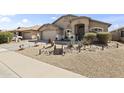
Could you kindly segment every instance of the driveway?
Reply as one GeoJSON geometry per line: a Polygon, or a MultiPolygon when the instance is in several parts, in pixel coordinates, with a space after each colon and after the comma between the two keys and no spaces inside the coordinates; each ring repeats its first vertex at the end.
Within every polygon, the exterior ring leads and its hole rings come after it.
{"type": "Polygon", "coordinates": [[[65,78],[69,78],[67,77],[72,78],[77,78],[81,77],[80,78],[84,77],[84,76],[68,71],[64,69],[59,68],[52,65],[46,64],[48,63],[41,62],[37,60],[31,58],[20,54],[12,51],[10,51],[6,49],[0,48],[1,52],[0,50],[0,77],[15,77],[32,78],[40,78],[44,77],[51,78],[51,77],[58,78],[56,77],[65,78]]]}

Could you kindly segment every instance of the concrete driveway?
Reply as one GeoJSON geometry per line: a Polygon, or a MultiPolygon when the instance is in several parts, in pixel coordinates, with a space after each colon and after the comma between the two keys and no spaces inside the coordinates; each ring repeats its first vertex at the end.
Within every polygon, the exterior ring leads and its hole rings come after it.
{"type": "Polygon", "coordinates": [[[69,78],[67,77],[72,78],[77,78],[81,77],[80,78],[84,77],[84,76],[68,71],[64,69],[59,68],[52,65],[47,64],[31,58],[20,54],[12,51],[10,51],[6,49],[0,48],[1,52],[0,50],[0,77],[14,77],[12,78],[16,77],[29,78],[41,78],[45,77],[50,78],[52,77],[57,78],[57,77],[62,78],[69,78]]]}

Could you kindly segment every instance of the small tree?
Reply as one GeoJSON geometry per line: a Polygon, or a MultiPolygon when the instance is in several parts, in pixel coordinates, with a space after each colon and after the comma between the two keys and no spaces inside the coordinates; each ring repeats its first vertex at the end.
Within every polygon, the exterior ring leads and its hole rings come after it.
{"type": "Polygon", "coordinates": [[[85,33],[84,38],[87,42],[87,43],[92,44],[96,38],[96,33],[94,33],[88,32],[90,33],[85,33]]]}
{"type": "Polygon", "coordinates": [[[13,34],[10,32],[0,32],[0,43],[7,43],[11,42],[12,38],[13,38],[13,34]]]}
{"type": "Polygon", "coordinates": [[[107,32],[98,32],[97,34],[97,38],[99,42],[99,43],[103,44],[107,44],[108,42],[109,41],[110,41],[112,36],[111,33],[107,32]]]}

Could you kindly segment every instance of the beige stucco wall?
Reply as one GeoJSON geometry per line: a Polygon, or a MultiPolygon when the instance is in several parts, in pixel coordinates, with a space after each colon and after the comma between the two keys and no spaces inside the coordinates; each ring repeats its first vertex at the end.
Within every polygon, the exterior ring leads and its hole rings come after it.
{"type": "Polygon", "coordinates": [[[91,19],[90,23],[89,28],[90,26],[90,29],[94,27],[99,27],[103,28],[103,31],[106,32],[108,31],[108,25],[106,24],[101,23],[96,21],[92,21],[91,19]]]}
{"type": "Polygon", "coordinates": [[[112,34],[112,40],[117,41],[121,40],[120,39],[120,33],[118,31],[114,31],[110,33],[112,34]]]}
{"type": "Polygon", "coordinates": [[[56,25],[62,28],[67,28],[67,27],[70,23],[69,24],[70,19],[77,18],[75,17],[74,17],[70,16],[72,17],[66,16],[62,18],[55,23],[56,25]]]}
{"type": "Polygon", "coordinates": [[[40,31],[38,32],[46,31],[44,30],[54,31],[58,31],[59,35],[60,34],[63,32],[61,31],[56,27],[52,25],[46,25],[48,26],[44,26],[38,30],[40,31]]]}
{"type": "MultiPolygon", "coordinates": [[[[76,24],[85,24],[85,32],[89,32],[90,28],[97,27],[103,28],[104,33],[106,31],[107,33],[108,29],[108,24],[106,24],[99,22],[88,19],[90,18],[85,17],[81,17],[79,18],[74,19],[76,20],[72,20],[71,25],[73,31],[74,33],[75,28],[74,28],[76,24]]],[[[63,28],[67,28],[67,27],[69,24],[69,17],[63,17],[62,19],[57,21],[55,24],[63,28]]],[[[74,16],[74,18],[75,18],[75,17],[74,16]]]]}
{"type": "Polygon", "coordinates": [[[124,37],[121,37],[121,33],[122,29],[119,30],[110,32],[112,33],[112,40],[117,41],[123,41],[124,43],[124,37]]]}
{"type": "Polygon", "coordinates": [[[75,25],[80,24],[84,24],[85,28],[84,26],[85,30],[85,32],[89,32],[89,19],[87,18],[78,18],[80,19],[73,20],[71,24],[72,30],[74,34],[75,29],[75,25]]]}
{"type": "Polygon", "coordinates": [[[32,36],[31,38],[34,39],[38,38],[37,37],[38,31],[33,31],[31,32],[32,36]]]}
{"type": "Polygon", "coordinates": [[[124,37],[120,37],[120,39],[123,43],[124,41],[124,37]]]}
{"type": "MultiPolygon", "coordinates": [[[[43,31],[50,31],[49,34],[52,34],[52,31],[57,31],[57,33],[55,33],[61,35],[61,36],[64,35],[66,29],[69,29],[71,27],[72,30],[72,34],[75,34],[75,25],[77,25],[77,24],[84,24],[85,27],[84,28],[85,28],[85,32],[89,32],[90,31],[90,28],[93,28],[93,27],[98,27],[103,29],[103,31],[108,31],[108,24],[105,24],[101,22],[98,22],[90,19],[90,18],[87,17],[73,17],[73,16],[65,16],[60,18],[60,19],[55,22],[54,22],[54,25],[53,24],[47,24],[47,25],[45,25],[42,28],[39,29],[40,32],[40,35],[42,40],[42,33],[43,31]],[[62,28],[63,30],[58,29],[59,26],[60,28],[62,28]],[[73,19],[71,20],[71,24],[70,24],[70,19],[73,19]],[[56,25],[55,27],[54,25],[56,25]],[[58,27],[56,27],[57,25],[58,27]],[[69,25],[70,25],[70,26],[69,25]],[[69,26],[69,27],[68,27],[69,26]]],[[[46,35],[47,37],[50,37],[50,35],[46,35]]],[[[55,36],[55,35],[54,36],[55,36]]]]}

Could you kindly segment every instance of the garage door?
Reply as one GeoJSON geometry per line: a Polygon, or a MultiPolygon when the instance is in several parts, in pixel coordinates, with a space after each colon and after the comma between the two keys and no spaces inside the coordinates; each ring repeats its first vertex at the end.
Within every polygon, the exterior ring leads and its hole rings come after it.
{"type": "Polygon", "coordinates": [[[31,37],[32,37],[30,32],[25,32],[24,35],[24,39],[31,39],[31,37]]]}
{"type": "Polygon", "coordinates": [[[57,31],[43,31],[42,34],[42,39],[45,40],[52,39],[50,40],[55,40],[55,39],[57,35],[57,31]]]}

